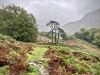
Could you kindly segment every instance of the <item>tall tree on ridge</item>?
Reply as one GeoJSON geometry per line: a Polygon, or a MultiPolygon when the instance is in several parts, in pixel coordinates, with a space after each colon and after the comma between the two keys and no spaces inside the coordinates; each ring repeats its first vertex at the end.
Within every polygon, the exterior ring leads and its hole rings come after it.
{"type": "Polygon", "coordinates": [[[51,28],[52,38],[52,44],[53,42],[53,37],[55,40],[55,44],[57,40],[56,41],[57,34],[57,32],[56,34],[58,27],[59,29],[59,23],[55,21],[51,21],[45,25],[48,26],[51,28]],[[54,36],[54,34],[55,34],[55,35],[54,36]]]}

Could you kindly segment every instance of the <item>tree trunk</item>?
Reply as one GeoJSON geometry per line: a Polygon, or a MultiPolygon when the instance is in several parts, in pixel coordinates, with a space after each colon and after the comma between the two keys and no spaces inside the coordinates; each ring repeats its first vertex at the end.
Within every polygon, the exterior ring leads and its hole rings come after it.
{"type": "Polygon", "coordinates": [[[56,28],[55,30],[55,43],[56,45],[57,41],[56,35],[57,37],[56,32],[56,28]]]}
{"type": "Polygon", "coordinates": [[[53,42],[53,29],[52,31],[52,44],[53,42]]]}
{"type": "Polygon", "coordinates": [[[58,34],[57,45],[59,42],[59,31],[58,34]]]}

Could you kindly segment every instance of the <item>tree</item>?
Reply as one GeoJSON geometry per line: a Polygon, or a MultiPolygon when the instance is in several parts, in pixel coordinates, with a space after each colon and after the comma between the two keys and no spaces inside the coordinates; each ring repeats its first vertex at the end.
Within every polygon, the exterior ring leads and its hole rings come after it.
{"type": "Polygon", "coordinates": [[[82,39],[82,35],[81,31],[78,31],[74,33],[75,37],[81,39],[82,39]]]}
{"type": "Polygon", "coordinates": [[[93,44],[98,46],[99,48],[100,46],[100,28],[97,28],[85,29],[84,28],[74,34],[77,38],[87,41],[93,44]]]}
{"type": "Polygon", "coordinates": [[[43,31],[38,33],[41,35],[42,36],[48,37],[48,32],[43,31]]]}
{"type": "Polygon", "coordinates": [[[48,26],[52,29],[51,30],[48,34],[50,35],[51,33],[52,42],[53,44],[53,38],[55,40],[55,44],[57,44],[59,40],[60,35],[64,41],[65,40],[67,39],[67,34],[63,31],[65,30],[61,29],[59,23],[55,21],[50,21],[50,22],[45,25],[48,26]]]}
{"type": "Polygon", "coordinates": [[[55,21],[50,21],[50,22],[45,25],[48,26],[51,28],[52,38],[52,44],[53,42],[53,37],[55,40],[55,45],[57,41],[56,37],[57,39],[57,30],[59,26],[59,23],[55,21]]]}
{"type": "Polygon", "coordinates": [[[10,4],[7,6],[3,6],[3,9],[0,9],[0,33],[11,36],[12,37],[17,40],[27,42],[36,42],[38,34],[37,26],[35,17],[31,14],[28,14],[27,11],[22,8],[19,7],[14,5],[15,4],[10,4]]]}
{"type": "Polygon", "coordinates": [[[59,28],[58,29],[58,33],[57,44],[59,40],[60,35],[64,41],[65,40],[67,39],[67,35],[63,29],[59,28]]]}
{"type": "Polygon", "coordinates": [[[98,46],[99,48],[100,46],[100,32],[97,32],[94,37],[94,40],[92,42],[93,44],[98,46]]]}
{"type": "Polygon", "coordinates": [[[100,30],[97,28],[91,28],[90,30],[89,28],[89,33],[88,38],[90,43],[91,41],[91,44],[94,39],[95,34],[100,30]]]}

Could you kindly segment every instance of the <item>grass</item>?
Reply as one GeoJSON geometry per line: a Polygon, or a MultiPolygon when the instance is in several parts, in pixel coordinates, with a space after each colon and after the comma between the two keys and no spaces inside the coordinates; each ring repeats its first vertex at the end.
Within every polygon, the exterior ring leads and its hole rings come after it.
{"type": "Polygon", "coordinates": [[[8,68],[8,66],[2,66],[4,67],[0,67],[0,75],[8,75],[6,74],[10,71],[5,68],[8,68]]]}
{"type": "MultiPolygon", "coordinates": [[[[30,43],[32,44],[17,41],[8,36],[3,36],[1,33],[0,36],[0,44],[3,48],[4,47],[6,46],[9,51],[9,52],[11,55],[14,54],[18,55],[22,54],[21,51],[25,50],[23,51],[27,51],[28,45],[30,47],[31,44],[32,46],[32,50],[31,50],[26,54],[28,57],[26,61],[26,62],[37,61],[37,62],[40,61],[44,61],[43,55],[44,57],[45,52],[47,49],[47,48],[40,46],[39,46],[35,43],[30,43]]],[[[30,69],[34,71],[29,72],[31,71],[29,71],[27,74],[30,75],[39,75],[39,73],[38,68],[34,66],[30,66],[29,69],[30,70],[30,69]]],[[[9,72],[9,69],[5,69],[8,67],[3,66],[5,67],[0,67],[0,75],[4,75],[8,70],[9,72]]],[[[24,57],[23,58],[24,60],[24,57]]]]}
{"type": "MultiPolygon", "coordinates": [[[[80,75],[77,73],[81,72],[81,71],[86,72],[89,74],[99,75],[100,73],[100,55],[96,54],[96,53],[89,50],[83,49],[79,47],[78,43],[76,44],[77,43],[73,44],[76,46],[73,48],[71,48],[64,43],[64,46],[63,44],[55,45],[50,45],[51,47],[51,51],[55,51],[55,54],[54,55],[58,57],[62,58],[67,65],[71,65],[75,70],[76,72],[78,72],[73,75],[80,75]],[[73,52],[77,52],[81,55],[80,58],[84,57],[88,57],[92,59],[93,60],[88,61],[84,60],[80,60],[76,57],[74,57],[73,52]],[[64,54],[64,53],[68,52],[69,52],[69,55],[64,54]],[[59,54],[56,52],[60,51],[62,54],[59,54]],[[96,59],[97,57],[98,59],[98,60],[96,59]],[[86,66],[83,66],[84,65],[86,66]]],[[[32,42],[32,50],[28,53],[27,54],[28,58],[27,58],[26,62],[36,61],[38,62],[42,62],[42,64],[44,67],[48,66],[48,62],[46,61],[50,58],[43,58],[43,57],[45,53],[48,49],[47,50],[48,45],[46,44],[44,45],[43,43],[40,47],[39,44],[34,43],[34,45],[32,42]],[[35,48],[34,46],[35,44],[35,48]]],[[[14,40],[11,38],[7,36],[4,36],[0,34],[0,45],[4,46],[8,46],[9,47],[10,54],[20,54],[20,50],[19,49],[15,49],[14,51],[13,46],[19,45],[17,47],[20,45],[23,49],[21,50],[25,50],[26,46],[25,48],[25,43],[16,41],[17,40],[14,40]],[[11,41],[11,43],[12,44],[8,45],[9,41],[11,41]],[[5,39],[6,40],[8,40],[8,44],[7,41],[5,43],[5,39]],[[15,43],[12,43],[13,42],[15,43]]],[[[33,66],[30,66],[29,68],[29,72],[23,75],[39,75],[39,71],[37,67],[33,66]]],[[[10,71],[6,69],[8,67],[6,66],[2,67],[0,67],[0,75],[4,75],[6,73],[10,71]]],[[[60,64],[60,70],[62,70],[62,66],[60,64]]]]}
{"type": "MultiPolygon", "coordinates": [[[[100,66],[99,68],[100,64],[100,58],[99,60],[100,56],[100,55],[99,55],[95,53],[84,50],[79,49],[81,50],[77,49],[79,50],[72,50],[67,47],[57,46],[53,46],[52,45],[51,50],[56,52],[53,54],[57,57],[62,58],[65,64],[68,65],[73,66],[71,67],[75,70],[76,74],[75,72],[74,75],[78,75],[80,73],[85,73],[91,75],[92,74],[96,75],[94,74],[99,75],[100,73],[100,66]],[[72,53],[75,52],[79,54],[80,55],[76,56],[72,53]],[[69,55],[64,54],[65,52],[69,52],[69,55]],[[59,54],[55,53],[58,51],[62,52],[59,54]]],[[[63,66],[62,67],[63,69],[63,66]]]]}
{"type": "Polygon", "coordinates": [[[41,61],[42,60],[43,62],[44,58],[43,58],[45,51],[47,51],[47,48],[42,48],[36,47],[38,48],[34,48],[34,50],[30,52],[32,52],[32,54],[28,54],[27,52],[28,57],[27,61],[41,61]]]}
{"type": "MultiPolygon", "coordinates": [[[[37,61],[38,62],[43,61],[41,62],[45,61],[43,57],[45,53],[46,50],[47,52],[47,48],[46,48],[36,47],[38,48],[33,48],[35,49],[31,51],[32,53],[33,54],[28,54],[27,52],[28,57],[27,61],[31,61],[29,62],[33,61],[37,61]]],[[[34,66],[30,66],[29,69],[31,72],[32,73],[28,72],[26,75],[39,75],[39,71],[37,67],[34,66]]],[[[43,63],[43,65],[46,65],[46,63],[43,63]]]]}
{"type": "Polygon", "coordinates": [[[30,66],[29,68],[29,72],[24,75],[39,75],[39,71],[38,68],[34,66],[30,66]]]}

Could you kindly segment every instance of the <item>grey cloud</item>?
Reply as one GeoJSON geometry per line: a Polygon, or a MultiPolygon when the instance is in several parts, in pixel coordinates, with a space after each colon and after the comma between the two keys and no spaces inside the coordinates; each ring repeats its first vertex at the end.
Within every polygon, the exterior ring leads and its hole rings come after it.
{"type": "Polygon", "coordinates": [[[39,25],[39,26],[42,25],[41,27],[46,25],[45,24],[51,20],[54,20],[58,22],[62,25],[63,25],[69,22],[75,21],[80,19],[87,13],[96,9],[100,8],[100,0],[0,0],[0,8],[2,4],[6,5],[10,3],[14,3],[14,4],[19,6],[24,7],[24,9],[28,11],[29,13],[33,13],[33,14],[36,18],[39,25]]]}
{"type": "Polygon", "coordinates": [[[100,8],[100,0],[77,0],[74,5],[75,5],[77,9],[75,10],[79,13],[77,14],[83,15],[96,9],[100,8]]]}

